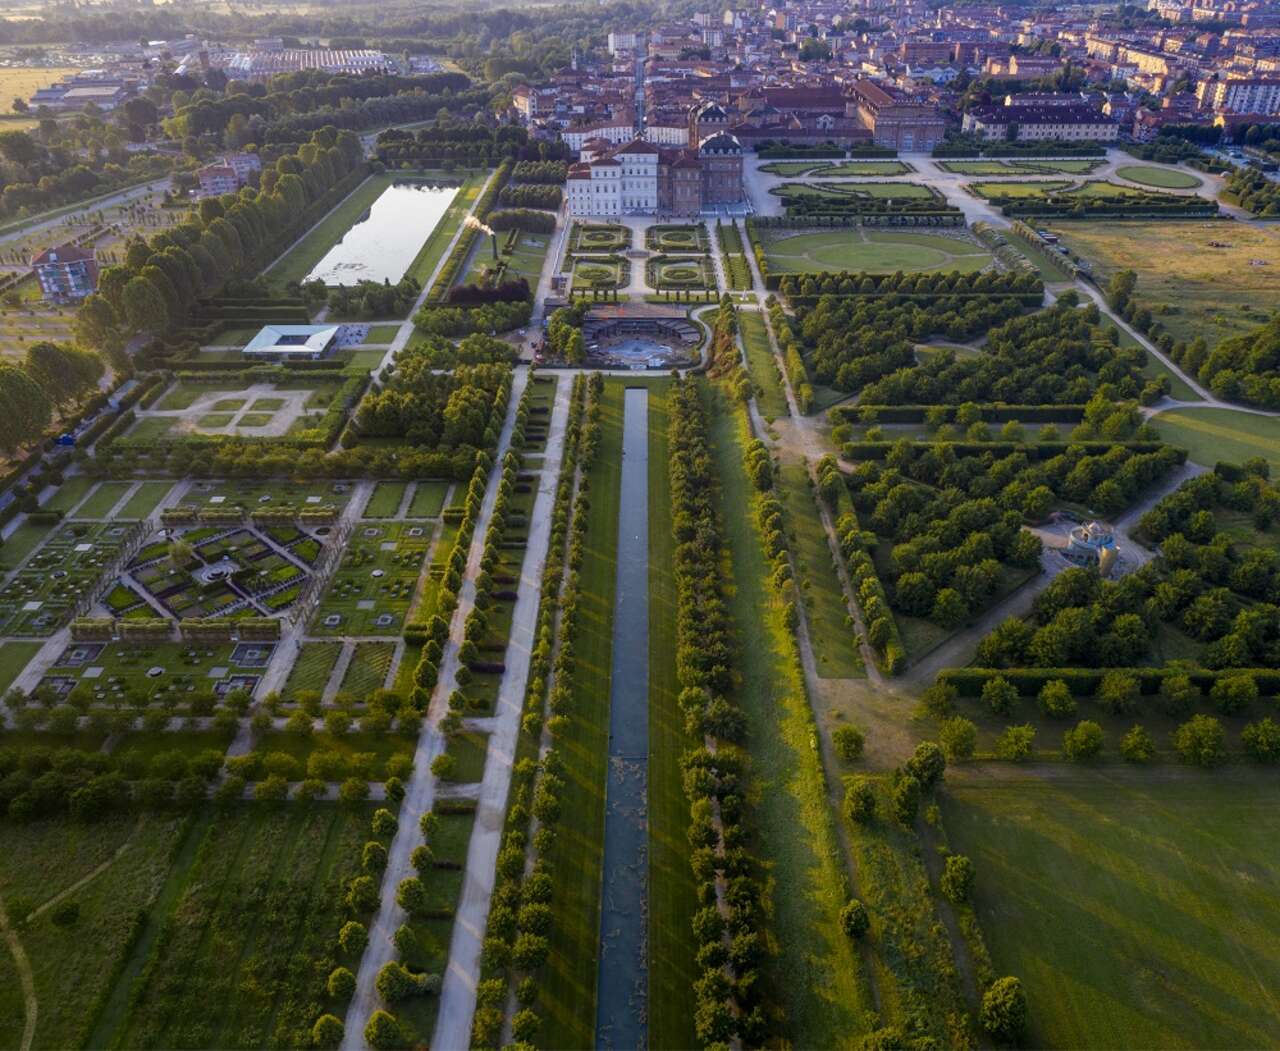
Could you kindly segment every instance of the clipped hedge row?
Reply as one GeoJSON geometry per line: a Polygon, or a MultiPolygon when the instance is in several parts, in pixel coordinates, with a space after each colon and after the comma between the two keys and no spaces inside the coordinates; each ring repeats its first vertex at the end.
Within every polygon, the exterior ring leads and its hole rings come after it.
{"type": "Polygon", "coordinates": [[[1218,671],[1177,667],[1152,667],[1142,666],[1125,668],[947,668],[939,674],[938,681],[954,686],[960,697],[980,697],[984,685],[992,679],[1001,678],[1015,686],[1021,696],[1035,697],[1049,681],[1059,680],[1065,683],[1073,696],[1087,697],[1095,695],[1104,677],[1110,674],[1120,673],[1131,676],[1138,681],[1142,696],[1153,696],[1160,693],[1167,678],[1186,675],[1206,697],[1218,679],[1245,676],[1253,678],[1261,695],[1271,697],[1280,695],[1280,669],[1258,668],[1229,668],[1218,671]]]}
{"type": "MultiPolygon", "coordinates": [[[[1021,443],[996,441],[989,442],[958,441],[943,443],[958,456],[970,456],[991,453],[999,457],[1007,456],[1013,453],[1023,453],[1032,461],[1051,459],[1069,449],[1082,449],[1086,455],[1101,456],[1118,447],[1140,454],[1154,453],[1168,447],[1159,442],[1084,441],[1040,442],[1021,443]]],[[[844,444],[841,452],[846,458],[856,460],[882,460],[887,458],[897,444],[893,441],[870,442],[858,441],[844,444]]],[[[1174,448],[1178,464],[1184,463],[1187,456],[1186,450],[1174,448]]]]}
{"type": "MultiPolygon", "coordinates": [[[[874,412],[877,423],[925,423],[930,412],[946,412],[946,422],[953,423],[962,406],[956,405],[838,405],[828,411],[833,422],[861,423],[865,413],[874,412]]],[[[1014,420],[1024,423],[1079,423],[1084,417],[1086,405],[1021,405],[993,403],[976,406],[984,422],[1003,422],[1014,420]]]]}

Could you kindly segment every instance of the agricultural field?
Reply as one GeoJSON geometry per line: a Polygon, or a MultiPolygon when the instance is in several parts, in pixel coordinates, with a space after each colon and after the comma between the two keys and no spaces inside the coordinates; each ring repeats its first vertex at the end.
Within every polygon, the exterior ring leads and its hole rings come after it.
{"type": "Polygon", "coordinates": [[[990,253],[974,240],[938,234],[857,227],[830,231],[795,231],[773,228],[761,228],[757,233],[765,248],[766,261],[771,273],[796,273],[830,271],[893,273],[899,270],[930,272],[976,272],[994,264],[990,253]]]}
{"type": "Polygon", "coordinates": [[[1272,304],[1280,301],[1280,240],[1271,229],[1238,223],[1183,221],[1134,221],[1121,224],[1088,221],[1057,224],[1049,227],[1071,253],[1089,265],[1099,285],[1105,287],[1114,271],[1133,268],[1138,278],[1136,296],[1178,341],[1204,338],[1211,348],[1224,339],[1249,331],[1266,321],[1272,304]]]}
{"type": "Polygon", "coordinates": [[[1064,780],[1009,774],[1003,784],[952,783],[944,795],[943,812],[952,847],[972,857],[978,870],[975,900],[997,971],[1021,976],[1031,1009],[1027,1046],[1078,1047],[1205,1047],[1270,1045],[1280,1030],[1280,1007],[1266,991],[1280,983],[1280,967],[1269,947],[1278,916],[1276,898],[1266,891],[1268,876],[1280,863],[1270,817],[1277,803],[1274,780],[1251,773],[1146,779],[1084,769],[1064,780]]]}
{"type": "MultiPolygon", "coordinates": [[[[12,99],[19,98],[26,100],[40,88],[48,87],[65,78],[81,71],[77,67],[36,66],[8,66],[0,69],[0,113],[8,114],[15,112],[12,107],[12,99]]],[[[8,130],[7,123],[2,126],[8,130]]]]}

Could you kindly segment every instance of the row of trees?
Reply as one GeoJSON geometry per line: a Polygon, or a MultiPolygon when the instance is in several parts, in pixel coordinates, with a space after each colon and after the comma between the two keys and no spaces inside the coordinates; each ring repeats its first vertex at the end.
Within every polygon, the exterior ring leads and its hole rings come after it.
{"type": "Polygon", "coordinates": [[[676,667],[681,690],[678,700],[689,732],[707,743],[682,757],[683,782],[690,807],[690,859],[698,885],[698,909],[692,920],[701,975],[694,983],[696,1037],[705,1046],[721,1046],[736,1038],[758,1047],[767,1037],[766,1012],[757,973],[767,951],[760,930],[763,906],[746,824],[745,754],[729,745],[744,743],[745,718],[732,699],[735,652],[724,593],[722,529],[716,507],[716,484],[705,414],[695,381],[676,379],[668,395],[669,476],[671,488],[676,593],[676,667]]]}
{"type": "Polygon", "coordinates": [[[119,347],[128,334],[142,331],[163,332],[183,324],[196,300],[221,288],[234,274],[254,271],[293,237],[311,215],[308,207],[323,199],[328,191],[363,163],[363,150],[356,135],[329,128],[314,133],[311,141],[261,173],[260,187],[205,200],[190,220],[155,234],[148,242],[135,237],[127,246],[124,264],[103,268],[97,292],[86,298],[76,315],[77,338],[89,345],[119,347]]]}
{"type": "Polygon", "coordinates": [[[588,380],[576,377],[565,439],[565,458],[558,482],[538,611],[537,642],[532,652],[521,733],[529,748],[539,750],[539,759],[517,763],[483,952],[485,968],[473,1022],[472,1047],[493,1048],[500,1044],[510,984],[515,983],[519,1009],[512,1018],[512,1033],[523,1040],[538,1028],[536,1004],[539,974],[548,956],[556,914],[542,888],[553,884],[562,861],[554,851],[567,781],[564,761],[553,742],[574,728],[578,698],[579,574],[587,542],[590,473],[598,451],[603,377],[597,373],[588,380]],[[553,746],[540,750],[538,743],[545,725],[553,746]],[[582,482],[575,499],[575,473],[580,466],[582,482]]]}
{"type": "Polygon", "coordinates": [[[1223,192],[1224,196],[1260,218],[1272,218],[1280,216],[1280,183],[1270,180],[1261,170],[1251,167],[1236,168],[1227,179],[1223,192]]]}
{"type": "Polygon", "coordinates": [[[64,412],[96,387],[104,372],[103,362],[97,355],[68,346],[42,341],[31,345],[20,363],[0,364],[0,449],[8,454],[41,438],[52,421],[54,411],[64,412]]]}

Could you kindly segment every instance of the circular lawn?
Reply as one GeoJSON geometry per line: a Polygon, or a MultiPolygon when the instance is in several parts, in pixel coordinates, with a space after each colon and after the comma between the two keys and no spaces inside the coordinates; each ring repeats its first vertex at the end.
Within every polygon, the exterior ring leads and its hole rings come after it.
{"type": "Polygon", "coordinates": [[[1202,185],[1202,179],[1183,171],[1140,165],[1129,165],[1117,169],[1115,174],[1121,178],[1133,183],[1162,189],[1185,190],[1195,189],[1202,185]]]}

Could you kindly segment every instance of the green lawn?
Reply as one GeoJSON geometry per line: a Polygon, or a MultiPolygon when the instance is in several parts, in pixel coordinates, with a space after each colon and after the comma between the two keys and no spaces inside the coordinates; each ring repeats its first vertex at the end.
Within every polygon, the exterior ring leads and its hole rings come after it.
{"type": "Polygon", "coordinates": [[[945,794],[944,814],[953,847],[974,858],[977,870],[976,903],[997,972],[1019,975],[1027,992],[1031,1027],[1025,1045],[1032,1047],[1270,1047],[1280,1042],[1280,958],[1274,950],[1280,900],[1273,892],[1280,851],[1273,818],[1280,800],[1273,777],[1198,775],[1149,782],[1082,769],[1068,780],[952,785],[945,794]]]}
{"type": "Polygon", "coordinates": [[[1130,165],[1116,169],[1115,174],[1120,178],[1146,186],[1163,189],[1186,190],[1194,189],[1202,185],[1202,180],[1189,172],[1158,167],[1139,165],[1130,165]]]}
{"type": "Polygon", "coordinates": [[[42,505],[42,509],[62,511],[67,514],[85,497],[95,484],[93,479],[83,475],[78,475],[70,478],[60,486],[49,500],[42,505]]]}
{"type": "Polygon", "coordinates": [[[614,598],[616,585],[617,519],[620,496],[623,384],[607,382],[602,401],[600,446],[590,475],[590,503],[580,578],[579,627],[576,643],[577,670],[568,729],[556,741],[564,763],[565,790],[555,849],[550,856],[553,891],[549,957],[539,999],[543,1021],[536,1042],[541,1047],[576,1050],[594,1048],[603,847],[604,795],[606,778],[614,598]]]}
{"type": "Polygon", "coordinates": [[[308,1046],[311,1023],[323,1010],[343,1015],[346,1003],[334,1003],[325,990],[325,977],[335,964],[354,965],[357,960],[340,955],[334,935],[349,915],[341,902],[348,880],[360,871],[360,847],[369,837],[369,807],[314,806],[244,806],[222,815],[209,825],[192,866],[194,872],[168,918],[111,1044],[137,1048],[199,1048],[242,1049],[308,1046]]]}
{"type": "Polygon", "coordinates": [[[739,325],[746,354],[748,370],[757,389],[758,406],[762,415],[769,419],[790,416],[778,365],[772,350],[767,329],[762,314],[744,310],[738,313],[739,325]]]}
{"type": "Polygon", "coordinates": [[[675,665],[676,598],[668,446],[667,382],[647,384],[649,391],[649,778],[649,1043],[653,1048],[681,1048],[697,1046],[692,1020],[697,1006],[692,987],[699,974],[695,961],[697,946],[690,927],[696,904],[696,886],[689,861],[688,841],[689,805],[682,786],[680,757],[698,744],[684,729],[684,718],[677,701],[680,688],[675,665]]]}
{"type": "Polygon", "coordinates": [[[728,606],[736,631],[741,685],[739,699],[747,719],[752,765],[750,826],[758,832],[756,855],[770,884],[771,936],[779,951],[763,965],[769,993],[781,1004],[789,1036],[795,1047],[844,1047],[874,1027],[871,1002],[856,952],[840,931],[838,917],[845,900],[846,873],[842,863],[820,758],[814,744],[817,732],[779,603],[768,582],[769,568],[758,527],[746,511],[754,493],[742,465],[747,435],[740,413],[715,389],[712,434],[732,580],[728,606]]]}
{"type": "Polygon", "coordinates": [[[75,518],[103,518],[107,516],[132,485],[128,482],[102,482],[88,499],[83,502],[76,510],[75,518]]]}
{"type": "Polygon", "coordinates": [[[761,234],[770,273],[838,271],[892,273],[899,270],[910,271],[974,272],[990,264],[993,258],[983,246],[969,239],[938,234],[855,227],[829,231],[810,231],[766,230],[761,234]]]}
{"type": "Polygon", "coordinates": [[[449,739],[446,750],[455,760],[455,766],[451,775],[444,780],[460,783],[474,783],[482,780],[489,738],[485,733],[466,732],[457,734],[449,739]]]}
{"type": "Polygon", "coordinates": [[[134,442],[150,442],[166,436],[172,431],[176,422],[175,417],[163,416],[141,417],[121,440],[125,443],[134,442]]]}
{"type": "Polygon", "coordinates": [[[451,483],[447,481],[418,481],[407,512],[408,518],[436,518],[441,512],[451,483]]]}
{"type": "Polygon", "coordinates": [[[798,463],[781,468],[780,491],[786,506],[788,533],[797,570],[797,581],[802,591],[811,639],[819,675],[828,678],[845,678],[864,675],[865,671],[855,642],[853,629],[847,622],[848,612],[843,591],[834,569],[830,550],[805,468],[798,463]]]}
{"type": "Polygon", "coordinates": [[[364,344],[389,344],[395,339],[399,332],[400,326],[391,324],[371,325],[364,340],[364,344]]]}
{"type": "Polygon", "coordinates": [[[232,413],[208,413],[199,417],[197,421],[197,427],[204,429],[219,429],[224,428],[231,423],[234,417],[232,413]]]}
{"type": "Polygon", "coordinates": [[[45,540],[54,529],[53,525],[34,524],[24,521],[3,541],[3,545],[0,549],[0,556],[5,566],[12,568],[34,551],[37,546],[45,540]]]}
{"type": "Polygon", "coordinates": [[[177,753],[189,758],[210,750],[225,752],[232,738],[232,734],[207,731],[176,732],[132,732],[124,735],[110,751],[115,761],[125,757],[136,757],[146,762],[158,755],[177,753]]]}
{"type": "Polygon", "coordinates": [[[299,692],[312,692],[323,693],[340,655],[342,644],[338,642],[308,642],[302,644],[282,691],[283,696],[288,700],[294,699],[299,692]]]}
{"type": "Polygon", "coordinates": [[[393,660],[395,645],[389,642],[358,643],[354,654],[341,683],[340,692],[350,694],[358,701],[362,701],[375,690],[384,688],[393,660]]]}
{"type": "Polygon", "coordinates": [[[1219,408],[1175,409],[1158,414],[1150,419],[1164,441],[1187,450],[1192,461],[1211,468],[1220,460],[1238,464],[1250,458],[1261,456],[1268,460],[1274,473],[1280,473],[1280,419],[1219,408]]]}
{"type": "Polygon", "coordinates": [[[404,496],[408,483],[400,482],[384,481],[377,484],[363,512],[363,517],[372,519],[393,517],[397,513],[404,496]]]}
{"type": "MultiPolygon", "coordinates": [[[[25,824],[0,820],[0,836],[6,847],[0,854],[0,895],[11,921],[48,902],[105,863],[108,867],[68,898],[80,908],[79,918],[70,928],[54,925],[46,912],[20,928],[19,937],[33,972],[38,1009],[33,1050],[50,1051],[83,1046],[89,1037],[100,998],[109,993],[114,975],[130,949],[134,916],[154,900],[187,819],[180,815],[117,813],[92,824],[92,835],[85,835],[85,825],[61,817],[25,824]],[[115,858],[117,851],[127,843],[128,849],[115,858]]],[[[22,994],[8,949],[0,957],[0,1047],[21,1047],[24,1018],[22,994]]]]}
{"type": "MultiPolygon", "coordinates": [[[[0,693],[6,691],[21,674],[31,660],[42,647],[42,643],[32,642],[5,641],[0,644],[0,693]]],[[[4,745],[4,737],[0,736],[0,746],[4,745]]]]}

